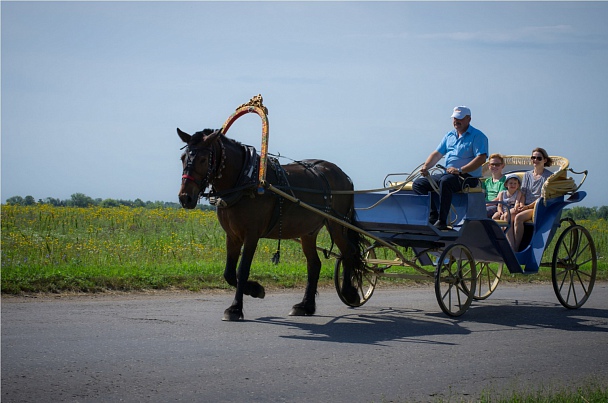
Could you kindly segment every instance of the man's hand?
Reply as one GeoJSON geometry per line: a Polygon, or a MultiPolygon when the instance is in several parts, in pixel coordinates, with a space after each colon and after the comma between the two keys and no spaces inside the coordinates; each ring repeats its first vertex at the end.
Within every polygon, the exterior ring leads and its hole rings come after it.
{"type": "Polygon", "coordinates": [[[429,173],[428,169],[426,165],[422,165],[422,168],[421,166],[420,171],[421,175],[425,177],[429,175],[429,173]]]}
{"type": "Polygon", "coordinates": [[[446,169],[446,172],[450,174],[458,175],[460,174],[460,170],[458,168],[450,167],[446,169]]]}

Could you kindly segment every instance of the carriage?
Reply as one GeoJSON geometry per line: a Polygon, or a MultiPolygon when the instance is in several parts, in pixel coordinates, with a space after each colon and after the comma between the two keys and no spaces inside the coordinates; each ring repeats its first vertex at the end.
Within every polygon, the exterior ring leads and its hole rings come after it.
{"type": "MultiPolygon", "coordinates": [[[[593,288],[597,267],[597,258],[594,241],[588,230],[571,219],[561,217],[564,208],[585,198],[586,192],[578,190],[584,181],[587,172],[573,172],[566,158],[553,156],[552,160],[559,166],[544,184],[542,196],[536,204],[533,219],[525,224],[524,240],[518,252],[512,249],[505,235],[509,223],[487,218],[485,195],[481,188],[463,188],[461,192],[454,195],[451,213],[452,231],[441,231],[429,223],[430,195],[416,195],[411,189],[413,175],[406,181],[393,183],[388,175],[385,181],[390,191],[355,194],[355,200],[360,228],[371,240],[365,251],[365,266],[356,273],[356,283],[360,296],[359,305],[364,304],[372,295],[379,277],[397,277],[415,279],[434,279],[436,299],[443,312],[450,316],[461,316],[474,300],[484,300],[494,292],[506,267],[510,274],[537,274],[540,267],[550,267],[553,287],[558,300],[566,308],[578,308],[586,302],[593,288]],[[567,176],[568,172],[585,175],[578,186],[567,176]],[[402,267],[414,268],[415,274],[399,272],[402,267]],[[558,232],[559,236],[552,251],[547,249],[558,232]]],[[[515,172],[521,175],[531,167],[528,158],[523,156],[505,156],[506,172],[515,172]]],[[[337,291],[341,296],[341,280],[344,275],[339,257],[335,271],[335,283],[337,291]]],[[[488,168],[484,166],[483,172],[487,174],[488,168]]]]}
{"type": "MultiPolygon", "coordinates": [[[[428,222],[432,195],[417,195],[412,190],[412,184],[419,172],[386,175],[382,188],[368,191],[355,191],[351,181],[338,167],[325,161],[307,160],[283,166],[267,156],[268,136],[267,111],[259,95],[236,109],[220,130],[199,132],[193,136],[177,130],[187,149],[182,157],[184,170],[179,200],[185,208],[194,208],[200,196],[206,196],[218,206],[218,218],[227,234],[227,258],[224,276],[227,282],[237,288],[234,302],[224,313],[224,320],[243,320],[243,294],[263,299],[265,292],[261,285],[248,279],[251,262],[259,238],[290,239],[298,237],[307,259],[308,279],[304,299],[293,307],[290,315],[311,315],[315,313],[315,297],[320,268],[317,249],[336,257],[334,281],[339,298],[348,306],[359,307],[371,298],[380,277],[433,280],[437,301],[442,311],[453,318],[464,314],[474,300],[484,300],[494,292],[506,267],[510,273],[535,274],[542,267],[550,267],[554,291],[560,303],[570,309],[580,308],[587,300],[593,289],[597,268],[595,244],[588,230],[568,218],[561,218],[564,208],[585,199],[586,193],[579,190],[588,173],[572,171],[565,157],[552,156],[556,169],[544,184],[541,198],[536,203],[533,219],[527,224],[520,250],[514,252],[504,235],[510,223],[487,219],[485,195],[480,188],[465,187],[453,196],[449,230],[440,230],[428,222]],[[241,116],[252,111],[262,118],[262,147],[259,157],[251,148],[226,139],[226,132],[232,123],[241,116]],[[330,252],[315,245],[317,234],[324,225],[340,252],[330,252]],[[583,175],[578,186],[568,173],[583,175]],[[558,233],[554,249],[549,252],[548,247],[558,233]],[[209,185],[213,191],[203,193],[209,185]]],[[[506,156],[504,173],[530,170],[528,158],[521,156],[506,156]]],[[[487,175],[488,167],[484,165],[483,172],[487,175]]]]}

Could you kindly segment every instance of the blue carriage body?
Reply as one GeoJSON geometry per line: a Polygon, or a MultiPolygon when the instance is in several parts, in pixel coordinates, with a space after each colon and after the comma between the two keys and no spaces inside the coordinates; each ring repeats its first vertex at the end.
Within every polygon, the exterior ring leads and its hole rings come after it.
{"type": "MultiPolygon", "coordinates": [[[[541,198],[536,204],[534,220],[528,224],[531,235],[527,244],[523,249],[517,252],[513,251],[505,236],[504,228],[486,216],[485,197],[483,193],[456,193],[452,201],[452,216],[454,231],[440,231],[428,223],[431,199],[429,195],[417,195],[410,191],[402,191],[388,195],[384,193],[364,193],[355,195],[355,205],[359,227],[364,230],[384,240],[401,246],[410,247],[417,251],[435,248],[442,248],[454,243],[462,244],[470,250],[476,261],[493,262],[504,262],[510,273],[537,273],[545,250],[552,239],[559,225],[563,208],[572,203],[576,203],[584,199],[586,193],[582,191],[575,192],[566,199],[562,196],[545,200],[541,198]]],[[[425,255],[420,258],[421,264],[425,265],[432,264],[431,260],[425,255]]]]}

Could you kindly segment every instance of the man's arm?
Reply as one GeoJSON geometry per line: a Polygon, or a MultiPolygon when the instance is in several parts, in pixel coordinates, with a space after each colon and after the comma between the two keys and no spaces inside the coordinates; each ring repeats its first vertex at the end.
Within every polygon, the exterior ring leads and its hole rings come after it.
{"type": "Polygon", "coordinates": [[[460,173],[466,173],[471,172],[477,169],[483,165],[483,164],[487,159],[487,154],[480,154],[460,169],[460,173]]]}
{"type": "Polygon", "coordinates": [[[435,166],[435,165],[443,156],[442,154],[435,150],[428,157],[425,162],[420,169],[420,173],[424,176],[428,176],[429,172],[427,171],[431,168],[435,166]]]}

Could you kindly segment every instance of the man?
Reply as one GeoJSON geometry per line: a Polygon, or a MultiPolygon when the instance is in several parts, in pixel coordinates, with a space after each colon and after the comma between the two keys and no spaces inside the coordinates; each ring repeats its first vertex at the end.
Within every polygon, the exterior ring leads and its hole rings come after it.
{"type": "Polygon", "coordinates": [[[447,222],[453,193],[461,190],[465,184],[470,187],[479,187],[479,179],[481,175],[482,165],[486,161],[488,153],[488,140],[484,133],[470,125],[471,117],[471,110],[465,106],[459,106],[454,108],[452,116],[454,129],[446,134],[435,151],[430,154],[420,169],[422,176],[414,181],[413,188],[414,192],[424,196],[433,190],[428,178],[430,169],[435,166],[444,155],[445,157],[446,172],[432,175],[439,189],[439,198],[434,192],[431,199],[431,211],[428,221],[440,230],[448,229],[447,222]]]}

